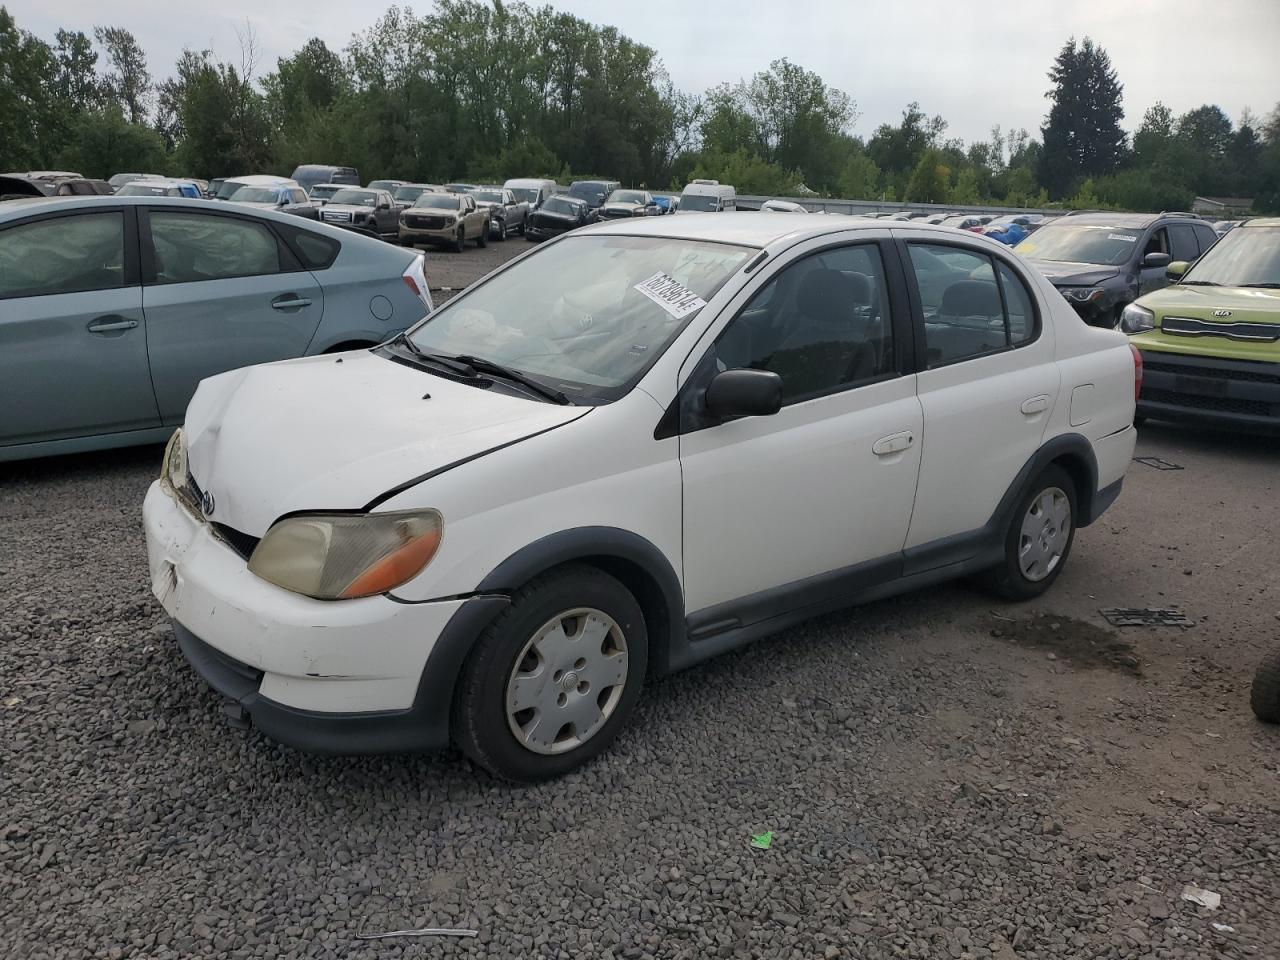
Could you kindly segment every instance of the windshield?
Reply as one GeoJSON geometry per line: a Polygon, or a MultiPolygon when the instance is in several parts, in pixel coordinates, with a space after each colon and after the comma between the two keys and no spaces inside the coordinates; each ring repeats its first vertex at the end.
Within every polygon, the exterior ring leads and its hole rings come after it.
{"type": "Polygon", "coordinates": [[[613,203],[625,203],[638,204],[646,202],[643,192],[627,190],[616,190],[608,197],[608,202],[613,203]]]}
{"type": "Polygon", "coordinates": [[[345,204],[370,207],[376,205],[377,193],[368,190],[346,189],[340,189],[334,193],[330,202],[336,204],[345,204]]]}
{"type": "Polygon", "coordinates": [[[138,179],[143,179],[140,175],[136,174],[125,173],[112,176],[107,182],[114,187],[119,187],[138,179]]]}
{"type": "Polygon", "coordinates": [[[518,201],[532,203],[536,203],[539,194],[539,190],[534,188],[510,188],[518,201]]]}
{"type": "Polygon", "coordinates": [[[218,199],[229,199],[232,195],[245,186],[243,182],[231,180],[227,180],[219,185],[216,195],[218,199]]]}
{"type": "Polygon", "coordinates": [[[1122,265],[1132,258],[1141,235],[1141,230],[1103,225],[1065,224],[1046,226],[1016,246],[1017,252],[1029,258],[1046,261],[1087,263],[1101,265],[1122,265]]]}
{"type": "Polygon", "coordinates": [[[422,194],[428,190],[423,186],[401,186],[395,190],[393,196],[395,200],[402,201],[414,201],[422,194]]]}
{"type": "Polygon", "coordinates": [[[545,201],[541,209],[546,212],[570,216],[577,216],[580,205],[566,199],[557,197],[552,197],[545,201]]]}
{"type": "Polygon", "coordinates": [[[123,186],[117,191],[117,195],[124,196],[168,196],[177,194],[176,188],[163,185],[152,185],[140,180],[135,180],[123,186]]]}
{"type": "Polygon", "coordinates": [[[458,210],[461,202],[458,197],[445,194],[423,192],[414,203],[414,207],[450,210],[458,210]]]}
{"type": "Polygon", "coordinates": [[[390,190],[395,188],[399,181],[387,180],[376,180],[371,182],[367,186],[368,189],[379,190],[390,190]]]}
{"type": "Polygon", "coordinates": [[[1280,285],[1280,227],[1245,227],[1229,231],[1195,262],[1184,278],[1183,283],[1209,283],[1222,286],[1235,286],[1280,285]]]}
{"type": "Polygon", "coordinates": [[[310,194],[312,196],[323,198],[330,197],[337,192],[344,188],[338,185],[320,184],[312,187],[310,194]]]}
{"type": "Polygon", "coordinates": [[[719,203],[719,198],[711,195],[683,194],[680,199],[680,210],[685,211],[717,211],[719,203]]]}
{"type": "Polygon", "coordinates": [[[280,191],[275,188],[244,186],[231,195],[230,199],[237,202],[260,203],[274,204],[280,200],[280,191]]]}
{"type": "Polygon", "coordinates": [[[734,245],[653,237],[599,236],[575,237],[545,248],[438,309],[409,335],[421,351],[474,356],[502,363],[560,390],[573,399],[585,402],[615,399],[625,393],[754,250],[734,245]]]}
{"type": "Polygon", "coordinates": [[[501,193],[493,191],[472,191],[471,194],[478,202],[487,202],[500,204],[503,203],[503,198],[501,193]]]}
{"type": "Polygon", "coordinates": [[[570,196],[582,199],[593,205],[598,205],[603,202],[606,194],[599,184],[583,182],[571,185],[568,192],[570,196]]]}

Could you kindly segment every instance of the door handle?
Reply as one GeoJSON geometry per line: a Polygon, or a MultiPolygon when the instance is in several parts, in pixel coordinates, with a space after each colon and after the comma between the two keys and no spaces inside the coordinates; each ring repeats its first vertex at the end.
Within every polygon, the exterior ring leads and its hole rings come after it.
{"type": "Polygon", "coordinates": [[[303,308],[311,305],[312,301],[311,299],[297,297],[296,295],[286,295],[273,300],[271,304],[272,308],[278,310],[299,308],[303,308]]]}
{"type": "Polygon", "coordinates": [[[882,438],[873,445],[873,453],[878,456],[888,456],[908,449],[915,442],[912,432],[906,431],[882,438]]]}
{"type": "Polygon", "coordinates": [[[132,329],[138,327],[138,321],[124,318],[117,315],[110,315],[96,318],[88,324],[87,331],[95,333],[105,333],[132,329]]]}
{"type": "Polygon", "coordinates": [[[1048,409],[1050,399],[1046,394],[1026,399],[1021,405],[1021,412],[1025,415],[1031,416],[1043,412],[1048,409]]]}

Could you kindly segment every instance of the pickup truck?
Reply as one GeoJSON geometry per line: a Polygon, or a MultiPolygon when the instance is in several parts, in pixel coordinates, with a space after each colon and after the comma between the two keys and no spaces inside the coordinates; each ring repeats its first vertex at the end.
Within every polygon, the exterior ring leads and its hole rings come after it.
{"type": "Polygon", "coordinates": [[[504,241],[512,231],[524,235],[527,230],[531,211],[527,201],[518,200],[512,190],[506,188],[493,186],[476,188],[470,192],[477,205],[489,214],[489,229],[491,236],[504,241]]]}

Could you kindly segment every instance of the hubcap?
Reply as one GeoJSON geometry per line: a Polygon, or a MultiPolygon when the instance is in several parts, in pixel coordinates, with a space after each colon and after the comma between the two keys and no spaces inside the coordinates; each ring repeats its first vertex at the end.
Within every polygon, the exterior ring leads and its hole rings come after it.
{"type": "Polygon", "coordinates": [[[1061,561],[1069,538],[1072,521],[1070,500],[1064,491],[1056,487],[1045,488],[1031,504],[1022,523],[1019,542],[1019,564],[1022,575],[1029,581],[1038,582],[1049,576],[1061,561]]]}
{"type": "Polygon", "coordinates": [[[546,755],[563,753],[582,745],[600,730],[618,706],[626,682],[628,666],[626,643],[621,627],[609,616],[596,608],[577,608],[558,614],[535,631],[516,659],[506,687],[506,709],[509,727],[519,742],[530,751],[546,755]]]}

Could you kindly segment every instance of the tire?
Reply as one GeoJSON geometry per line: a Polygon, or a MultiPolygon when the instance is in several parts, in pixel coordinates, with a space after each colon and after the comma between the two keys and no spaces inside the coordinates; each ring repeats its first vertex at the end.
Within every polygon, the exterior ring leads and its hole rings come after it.
{"type": "Polygon", "coordinates": [[[519,234],[523,237],[526,233],[527,229],[527,218],[522,220],[519,227],[519,234]]]}
{"type": "Polygon", "coordinates": [[[508,228],[506,222],[502,221],[500,224],[497,239],[500,241],[506,241],[508,238],[508,228]]]}
{"type": "Polygon", "coordinates": [[[485,248],[488,244],[488,226],[486,223],[479,232],[476,240],[477,248],[485,248]]]}
{"type": "Polygon", "coordinates": [[[1261,721],[1273,724],[1280,724],[1280,649],[1263,660],[1256,671],[1251,690],[1251,707],[1256,717],[1261,721]]]}
{"type": "Polygon", "coordinates": [[[463,667],[453,698],[451,731],[456,744],[471,760],[498,778],[519,782],[537,782],[560,776],[597,756],[616,737],[638,699],[647,666],[647,633],[643,614],[634,597],[619,581],[594,567],[571,563],[540,576],[516,592],[509,607],[482,633],[463,667]],[[508,713],[509,696],[518,696],[517,677],[521,674],[540,683],[526,684],[528,698],[545,703],[508,713]],[[594,723],[584,741],[576,744],[575,712],[594,723]],[[621,683],[601,683],[592,691],[592,675],[617,680],[619,650],[624,654],[621,683]],[[605,628],[599,647],[593,651],[590,634],[605,628]],[[550,725],[538,726],[545,712],[550,712],[550,725]]]}
{"type": "Polygon", "coordinates": [[[1077,495],[1073,478],[1061,467],[1055,464],[1046,468],[1034,481],[1013,512],[1004,539],[1004,559],[999,565],[986,572],[981,578],[985,586],[999,596],[1012,601],[1029,600],[1046,592],[1060,574],[1067,561],[1074,538],[1077,512],[1077,495]],[[1056,510],[1064,500],[1068,511],[1064,519],[1056,510]]]}
{"type": "Polygon", "coordinates": [[[456,253],[463,253],[465,242],[465,226],[459,226],[457,235],[453,247],[453,251],[456,253]]]}

